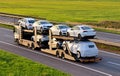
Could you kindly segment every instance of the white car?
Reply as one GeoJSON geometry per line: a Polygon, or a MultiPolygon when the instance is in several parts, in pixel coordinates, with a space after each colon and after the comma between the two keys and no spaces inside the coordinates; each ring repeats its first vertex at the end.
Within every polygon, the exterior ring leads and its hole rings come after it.
{"type": "Polygon", "coordinates": [[[63,41],[57,41],[56,38],[54,38],[51,40],[51,44],[50,45],[50,40],[48,43],[49,47],[51,45],[51,47],[55,49],[58,48],[62,48],[62,45],[63,41]]]}
{"type": "Polygon", "coordinates": [[[33,26],[32,25],[35,21],[35,19],[31,18],[24,18],[19,20],[18,21],[19,25],[25,28],[29,29],[33,29],[33,26]]]}
{"type": "Polygon", "coordinates": [[[63,46],[63,50],[65,50],[66,52],[67,48],[68,47],[72,53],[73,55],[74,53],[75,57],[79,59],[80,58],[93,57],[99,56],[98,55],[98,49],[95,44],[94,42],[88,41],[64,41],[62,45],[63,46]]]}
{"type": "Polygon", "coordinates": [[[64,24],[59,24],[57,25],[56,25],[50,28],[52,35],[67,35],[67,30],[71,28],[70,27],[64,24]]]}
{"type": "Polygon", "coordinates": [[[79,39],[87,37],[90,38],[94,38],[96,35],[96,33],[94,29],[89,26],[85,25],[79,25],[75,26],[67,31],[67,36],[71,36],[81,38],[79,39]]]}
{"type": "Polygon", "coordinates": [[[45,32],[49,30],[49,28],[53,26],[53,24],[46,20],[40,20],[36,21],[33,25],[33,27],[36,27],[38,31],[39,29],[41,33],[45,32]]]}

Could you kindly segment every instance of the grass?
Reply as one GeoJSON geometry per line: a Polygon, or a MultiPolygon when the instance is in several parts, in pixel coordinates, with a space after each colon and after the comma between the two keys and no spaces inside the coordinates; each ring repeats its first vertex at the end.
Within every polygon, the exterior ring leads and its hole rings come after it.
{"type": "Polygon", "coordinates": [[[12,29],[15,27],[8,25],[4,24],[0,24],[0,27],[10,29],[14,30],[12,29]]]}
{"type": "Polygon", "coordinates": [[[99,28],[93,28],[97,31],[105,32],[109,33],[118,34],[120,35],[120,31],[114,30],[110,30],[105,28],[101,28],[97,27],[99,28]]]}
{"type": "Polygon", "coordinates": [[[5,50],[0,50],[0,76],[57,76],[55,75],[60,76],[70,76],[70,75],[57,70],[42,64],[36,63],[38,62],[34,62],[23,57],[15,55],[16,54],[12,54],[8,52],[3,51],[5,50]]]}
{"type": "Polygon", "coordinates": [[[60,22],[95,22],[109,20],[120,20],[120,0],[33,0],[35,1],[31,0],[0,0],[0,12],[10,13],[14,14],[25,15],[29,16],[40,17],[47,18],[48,20],[60,22]]]}

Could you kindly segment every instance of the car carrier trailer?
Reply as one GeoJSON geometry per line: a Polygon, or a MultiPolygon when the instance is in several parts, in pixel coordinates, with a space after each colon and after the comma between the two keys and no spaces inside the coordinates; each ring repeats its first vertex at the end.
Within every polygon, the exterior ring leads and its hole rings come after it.
{"type": "MultiPolygon", "coordinates": [[[[73,53],[71,53],[69,48],[67,46],[67,51],[68,49],[67,54],[62,48],[58,48],[53,50],[52,47],[52,43],[51,43],[53,38],[56,38],[58,40],[68,41],[69,40],[76,40],[76,38],[72,37],[63,36],[59,36],[55,35],[57,36],[52,35],[51,31],[49,29],[49,33],[48,36],[49,34],[49,39],[50,45],[46,45],[44,46],[48,46],[50,48],[45,48],[41,45],[44,45],[44,44],[37,42],[37,31],[38,31],[34,26],[34,29],[32,30],[23,29],[21,26],[15,26],[14,35],[15,40],[19,45],[23,45],[34,50],[35,48],[39,48],[40,51],[46,53],[53,55],[57,57],[59,57],[63,59],[67,59],[75,61],[86,62],[97,62],[101,60],[101,58],[100,57],[90,58],[84,58],[76,59],[74,55],[71,54],[73,53]],[[32,41],[31,38],[32,35],[36,36],[35,37],[35,41],[32,41]]],[[[44,43],[47,44],[48,44],[48,42],[44,43]]]]}

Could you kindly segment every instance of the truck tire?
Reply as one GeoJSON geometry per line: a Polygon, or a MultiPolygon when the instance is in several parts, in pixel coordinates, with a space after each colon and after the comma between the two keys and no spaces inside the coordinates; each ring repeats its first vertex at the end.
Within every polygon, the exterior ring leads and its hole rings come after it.
{"type": "Polygon", "coordinates": [[[31,46],[32,50],[35,50],[35,47],[33,43],[32,44],[31,46]]]}
{"type": "Polygon", "coordinates": [[[60,58],[59,57],[59,53],[60,52],[56,51],[56,57],[60,58]]]}
{"type": "Polygon", "coordinates": [[[19,45],[20,45],[18,38],[16,41],[18,46],[19,45]]]}
{"type": "Polygon", "coordinates": [[[30,45],[31,44],[28,44],[28,48],[31,48],[30,45]]]}
{"type": "Polygon", "coordinates": [[[63,52],[61,54],[61,59],[65,59],[65,56],[63,52]]]}

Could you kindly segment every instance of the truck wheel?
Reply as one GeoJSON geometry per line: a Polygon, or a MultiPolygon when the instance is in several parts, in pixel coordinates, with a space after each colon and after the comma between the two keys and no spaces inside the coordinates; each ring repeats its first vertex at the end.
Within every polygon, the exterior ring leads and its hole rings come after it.
{"type": "Polygon", "coordinates": [[[77,59],[79,59],[81,56],[80,52],[78,50],[76,55],[77,59]]]}
{"type": "Polygon", "coordinates": [[[29,43],[28,46],[29,50],[31,47],[29,43]]]}
{"type": "Polygon", "coordinates": [[[16,41],[19,46],[20,44],[18,38],[16,41]]]}
{"type": "Polygon", "coordinates": [[[56,51],[56,57],[60,58],[59,57],[59,53],[60,52],[56,51]]]}
{"type": "Polygon", "coordinates": [[[60,58],[65,59],[64,53],[62,51],[61,56],[62,57],[60,58]]]}
{"type": "Polygon", "coordinates": [[[35,50],[34,44],[32,42],[32,50],[35,50]]]}
{"type": "Polygon", "coordinates": [[[82,38],[80,34],[78,34],[78,37],[81,41],[82,38]]]}

